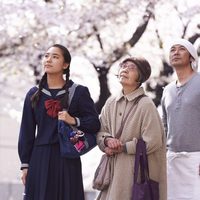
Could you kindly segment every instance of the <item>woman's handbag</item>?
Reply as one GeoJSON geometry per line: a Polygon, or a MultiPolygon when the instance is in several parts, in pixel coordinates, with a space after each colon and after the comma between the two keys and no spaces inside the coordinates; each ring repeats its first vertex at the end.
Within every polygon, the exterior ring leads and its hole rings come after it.
{"type": "Polygon", "coordinates": [[[97,169],[96,170],[94,177],[93,184],[93,189],[102,190],[107,189],[109,185],[111,177],[111,169],[110,171],[111,165],[111,159],[105,154],[103,154],[99,165],[97,169]]]}
{"type": "Polygon", "coordinates": [[[132,192],[132,200],[159,200],[159,183],[155,181],[150,179],[149,175],[149,171],[148,162],[146,151],[146,146],[145,142],[141,139],[138,139],[138,140],[136,148],[135,162],[134,173],[134,180],[132,192]],[[137,181],[140,167],[140,183],[138,183],[138,179],[137,181]]]}

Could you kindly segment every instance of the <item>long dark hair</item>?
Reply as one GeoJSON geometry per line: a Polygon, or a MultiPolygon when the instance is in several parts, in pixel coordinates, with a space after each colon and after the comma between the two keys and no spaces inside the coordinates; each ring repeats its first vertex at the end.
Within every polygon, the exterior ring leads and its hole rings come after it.
{"type": "MultiPolygon", "coordinates": [[[[55,44],[48,48],[48,49],[52,47],[56,47],[60,49],[62,52],[65,62],[69,64],[69,66],[65,69],[63,70],[63,74],[65,74],[65,78],[66,82],[64,87],[66,91],[66,92],[62,99],[61,100],[61,105],[63,109],[68,109],[68,96],[69,96],[68,92],[69,86],[70,68],[71,56],[67,48],[62,45],[58,44],[55,44]]],[[[31,98],[32,105],[33,109],[37,104],[41,95],[41,93],[42,89],[47,82],[47,75],[45,72],[41,79],[39,83],[38,90],[33,94],[31,98]]]]}

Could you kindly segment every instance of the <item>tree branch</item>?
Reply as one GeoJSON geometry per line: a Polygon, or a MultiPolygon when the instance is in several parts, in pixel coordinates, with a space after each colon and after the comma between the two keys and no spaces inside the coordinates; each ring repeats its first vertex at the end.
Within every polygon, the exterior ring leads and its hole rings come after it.
{"type": "Polygon", "coordinates": [[[93,25],[93,29],[95,32],[95,33],[97,40],[99,43],[101,49],[104,50],[103,48],[103,44],[99,33],[98,29],[96,25],[93,25]]]}
{"type": "Polygon", "coordinates": [[[114,61],[113,59],[112,62],[116,62],[118,60],[132,47],[136,44],[141,37],[145,31],[151,17],[152,17],[153,13],[154,4],[150,3],[149,3],[146,8],[145,12],[143,16],[143,20],[139,25],[136,30],[133,34],[131,38],[123,44],[121,48],[118,48],[113,51],[113,52],[115,55],[114,61]]]}

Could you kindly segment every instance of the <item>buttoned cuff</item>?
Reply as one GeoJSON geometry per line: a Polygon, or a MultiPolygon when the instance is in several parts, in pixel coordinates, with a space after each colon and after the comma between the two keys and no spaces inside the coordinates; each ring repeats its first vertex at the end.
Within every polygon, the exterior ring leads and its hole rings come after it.
{"type": "Polygon", "coordinates": [[[137,138],[133,138],[133,140],[128,142],[126,142],[126,148],[127,154],[135,154],[136,150],[137,138]]]}
{"type": "Polygon", "coordinates": [[[109,138],[114,138],[111,136],[105,136],[104,139],[104,144],[107,148],[106,139],[109,138]]]}
{"type": "Polygon", "coordinates": [[[126,144],[123,144],[122,149],[123,147],[123,152],[126,153],[127,153],[127,151],[126,144]]]}
{"type": "Polygon", "coordinates": [[[97,134],[97,143],[100,149],[104,152],[104,150],[106,147],[104,142],[106,137],[112,137],[111,134],[110,134],[106,132],[100,132],[98,133],[97,134]]]}

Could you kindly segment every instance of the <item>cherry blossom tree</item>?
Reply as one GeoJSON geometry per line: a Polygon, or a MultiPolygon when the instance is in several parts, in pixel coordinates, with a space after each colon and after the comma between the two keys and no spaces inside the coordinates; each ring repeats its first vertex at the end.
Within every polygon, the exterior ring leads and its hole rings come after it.
{"type": "MultiPolygon", "coordinates": [[[[76,78],[85,79],[81,74],[84,70],[88,72],[92,71],[94,77],[98,80],[97,84],[89,84],[90,91],[96,92],[95,100],[98,111],[100,111],[107,98],[118,89],[116,74],[118,70],[117,66],[122,59],[128,56],[135,55],[141,55],[147,58],[150,62],[152,66],[152,78],[147,82],[146,87],[158,107],[162,93],[162,87],[168,83],[173,72],[167,61],[167,48],[164,43],[174,37],[183,37],[188,39],[198,47],[199,43],[200,29],[199,19],[200,15],[200,2],[193,0],[172,0],[168,1],[160,0],[76,0],[15,0],[14,2],[10,0],[0,0],[0,23],[0,55],[1,59],[0,68],[0,79],[1,95],[7,98],[3,103],[15,100],[20,106],[25,92],[30,85],[37,84],[42,74],[41,62],[41,58],[45,50],[51,45],[55,43],[60,43],[68,47],[73,57],[81,60],[78,70],[72,63],[71,67],[72,75],[76,78]]],[[[9,105],[4,107],[9,110],[9,105]]]]}

